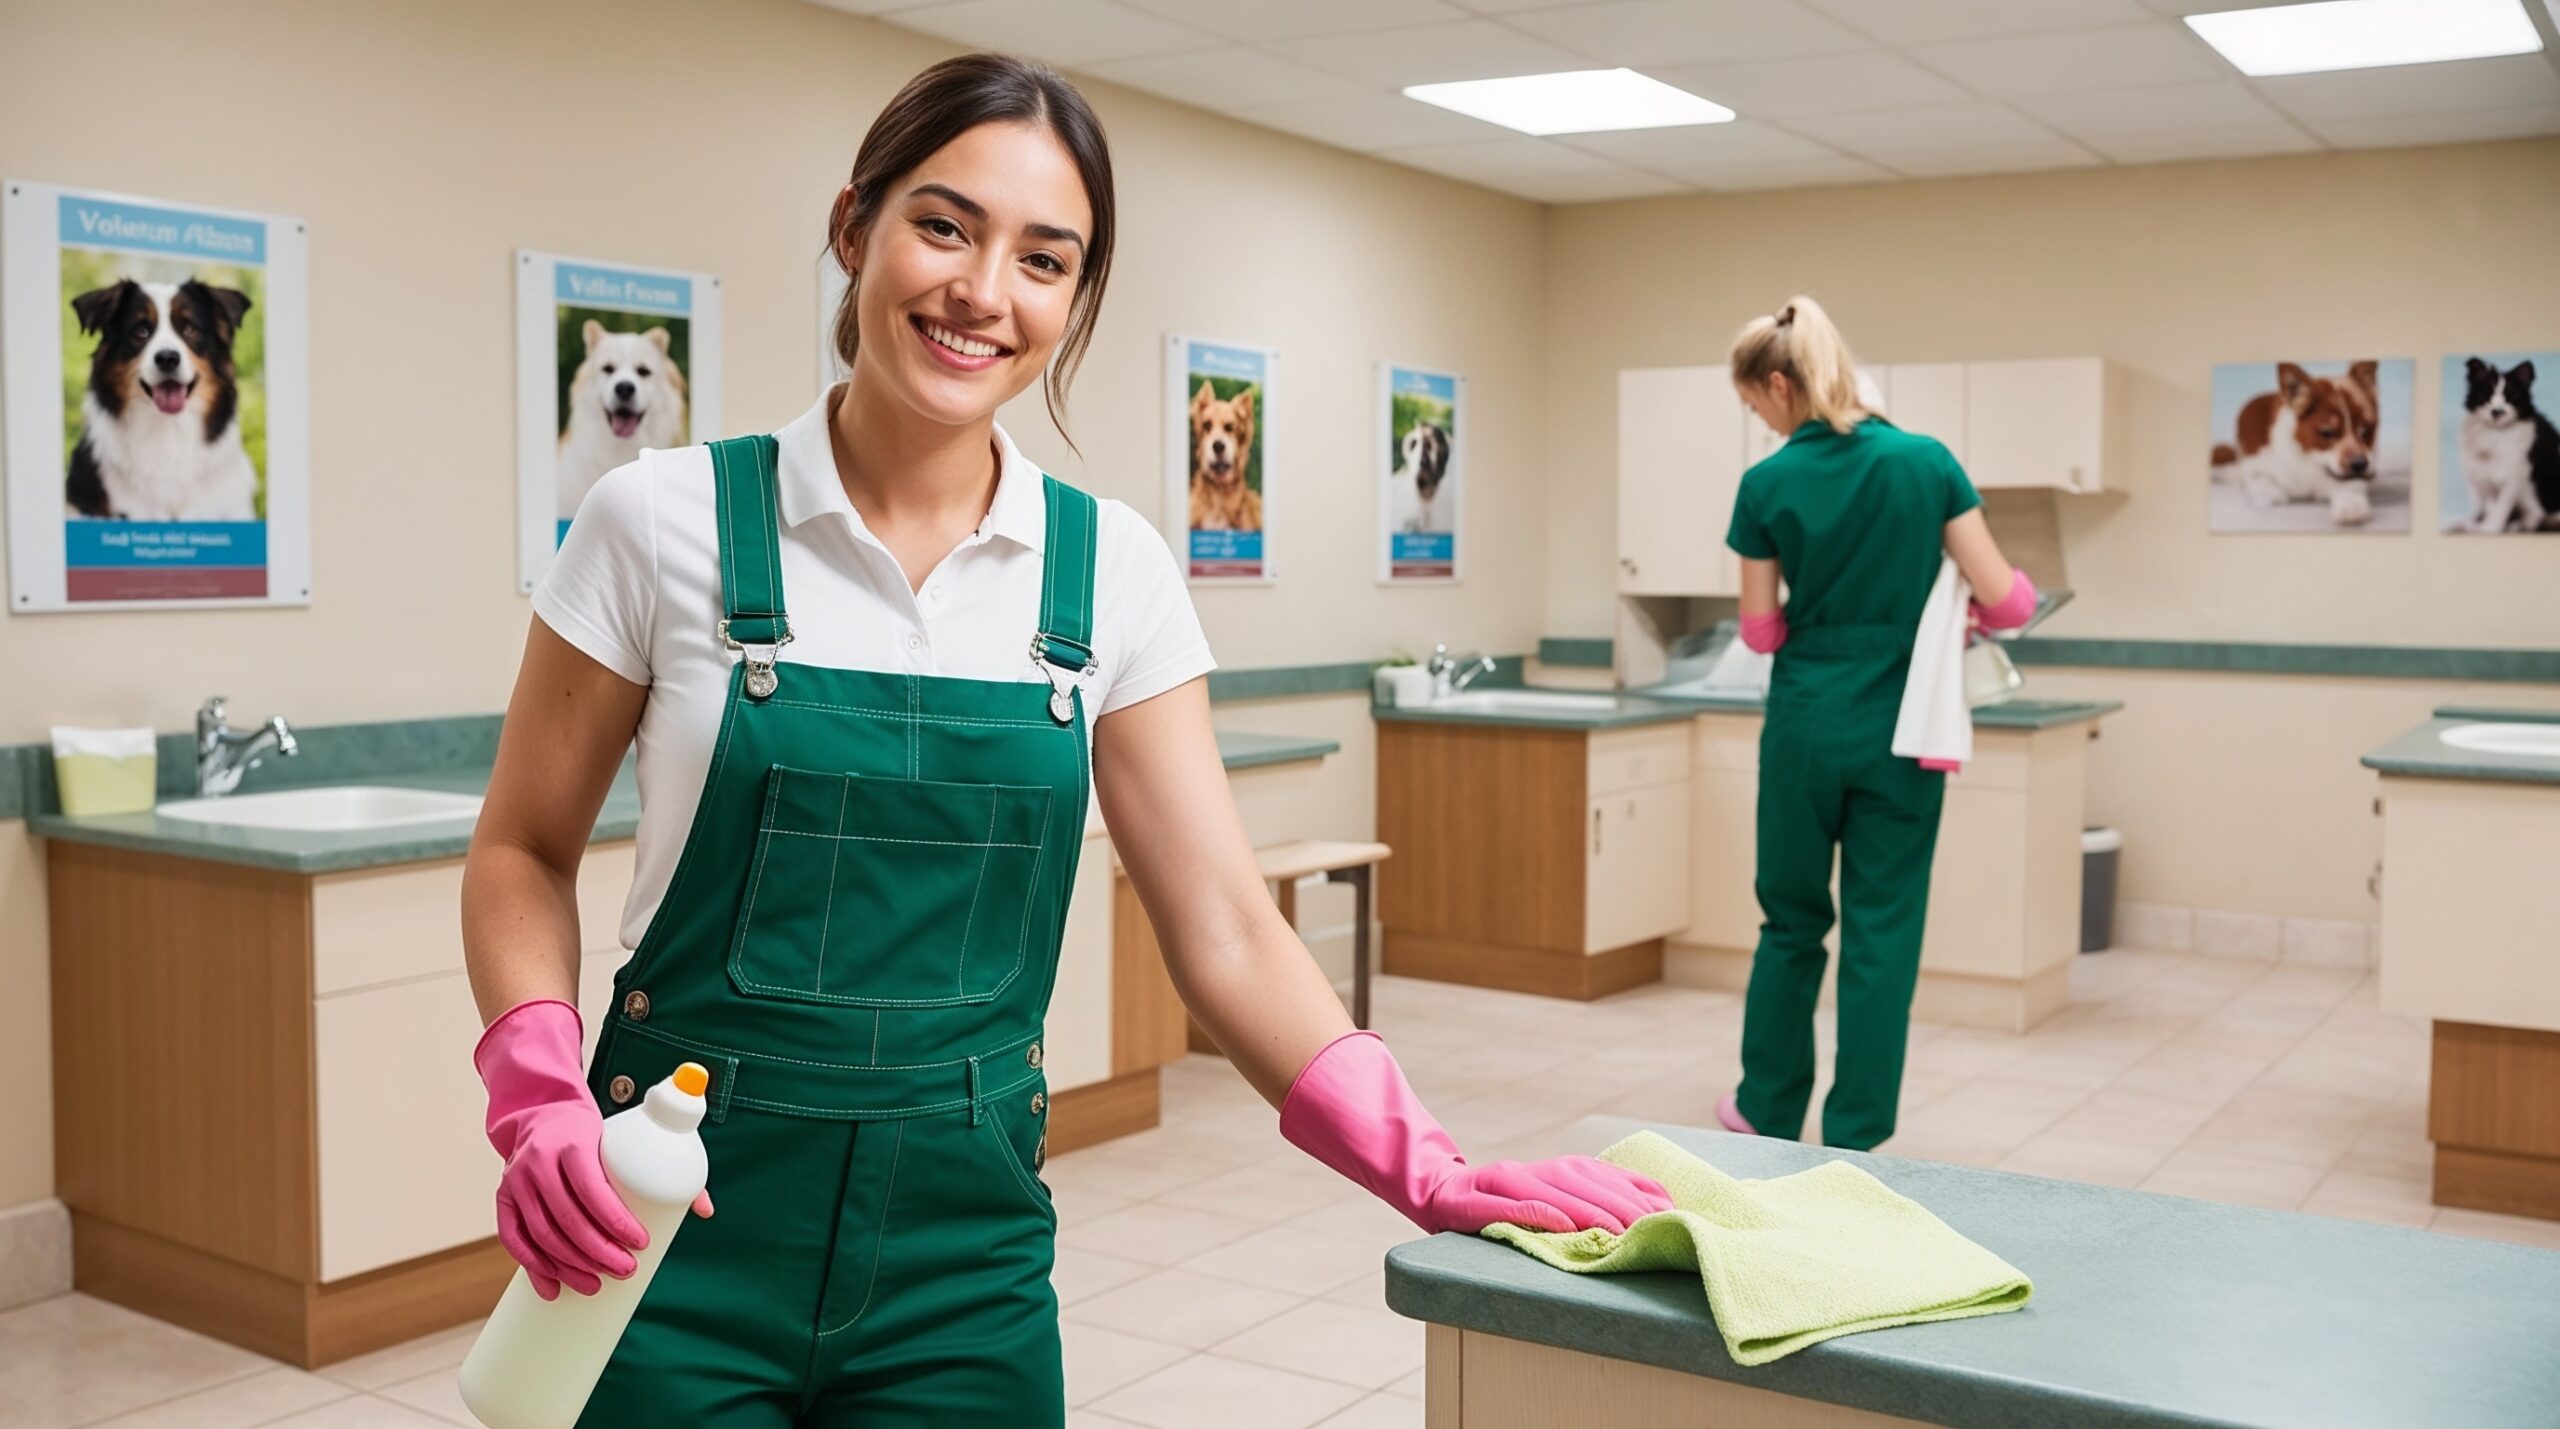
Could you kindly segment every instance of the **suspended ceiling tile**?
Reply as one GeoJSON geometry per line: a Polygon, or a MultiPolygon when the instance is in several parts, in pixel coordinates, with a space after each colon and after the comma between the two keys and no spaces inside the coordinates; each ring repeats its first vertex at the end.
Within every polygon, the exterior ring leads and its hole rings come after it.
{"type": "Polygon", "coordinates": [[[1488,20],[1455,22],[1280,42],[1267,46],[1275,53],[1391,91],[1413,85],[1593,68],[1589,60],[1488,20]]]}
{"type": "Polygon", "coordinates": [[[1907,0],[1809,0],[1815,7],[1886,45],[1903,46],[2135,23],[2154,18],[2137,0],[1931,0],[1930,4],[1907,0]]]}
{"type": "Polygon", "coordinates": [[[1792,0],[1618,0],[1608,3],[1513,15],[1508,23],[1565,48],[1609,65],[1641,67],[1791,58],[1872,48],[1868,41],[1792,0]]]}
{"type": "Polygon", "coordinates": [[[1815,58],[1765,61],[1743,64],[1662,68],[1643,66],[1646,72],[1668,83],[1733,109],[1745,117],[1775,119],[1957,102],[1973,98],[1966,90],[1900,56],[1881,51],[1866,51],[1815,58]]]}
{"type": "Polygon", "coordinates": [[[2153,22],[2133,26],[1917,47],[1908,52],[1914,60],[1990,97],[2011,97],[2062,93],[2091,88],[2203,82],[2232,76],[2232,68],[2182,26],[2153,22]]]}
{"type": "Polygon", "coordinates": [[[886,17],[896,24],[963,44],[1027,55],[1062,68],[1108,60],[1209,48],[1219,43],[1215,36],[1104,0],[958,0],[913,11],[897,11],[886,17]]]}
{"type": "Polygon", "coordinates": [[[1213,50],[1091,63],[1079,71],[1211,111],[1230,113],[1261,106],[1373,95],[1373,90],[1337,75],[1239,45],[1213,50]]]}

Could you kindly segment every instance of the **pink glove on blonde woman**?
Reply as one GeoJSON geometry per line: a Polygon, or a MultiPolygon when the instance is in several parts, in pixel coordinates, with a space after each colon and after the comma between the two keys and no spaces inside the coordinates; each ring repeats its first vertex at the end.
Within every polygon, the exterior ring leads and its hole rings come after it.
{"type": "Polygon", "coordinates": [[[629,1250],[645,1246],[648,1234],[607,1180],[599,1155],[603,1119],[582,1075],[582,1026],[577,1009],[562,1000],[536,999],[516,1005],[490,1024],[476,1045],[472,1060],[489,1092],[486,1136],[506,1162],[496,1197],[497,1231],[503,1247],[524,1267],[538,1295],[553,1300],[564,1282],[582,1294],[595,1294],[602,1275],[629,1276],[637,1265],[629,1250]]]}
{"type": "Polygon", "coordinates": [[[1528,1163],[1506,1161],[1471,1167],[1416,1096],[1397,1063],[1375,1032],[1346,1033],[1327,1045],[1300,1071],[1281,1107],[1280,1128],[1285,1139],[1386,1202],[1427,1232],[1456,1231],[1472,1234],[1498,1222],[1561,1233],[1599,1226],[1619,1235],[1645,1215],[1670,1209],[1673,1202],[1658,1182],[1592,1158],[1573,1156],[1528,1163]]]}
{"type": "Polygon", "coordinates": [[[1986,629],[1996,630],[2014,629],[2024,625],[2033,613],[2037,603],[2037,590],[2024,570],[2013,568],[2011,586],[2002,599],[1994,605],[1985,605],[1977,599],[1969,604],[1978,623],[1986,629]]]}
{"type": "Polygon", "coordinates": [[[1773,653],[1785,643],[1788,632],[1782,611],[1756,615],[1744,614],[1740,621],[1740,635],[1745,645],[1755,652],[1765,654],[1773,653]]]}

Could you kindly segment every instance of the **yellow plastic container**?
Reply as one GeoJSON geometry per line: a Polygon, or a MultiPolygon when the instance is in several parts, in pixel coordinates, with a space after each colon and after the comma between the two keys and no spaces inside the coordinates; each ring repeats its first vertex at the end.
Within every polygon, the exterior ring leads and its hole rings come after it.
{"type": "Polygon", "coordinates": [[[56,727],[52,730],[58,787],[63,814],[85,816],[148,811],[156,801],[156,739],[150,729],[87,729],[56,727]]]}

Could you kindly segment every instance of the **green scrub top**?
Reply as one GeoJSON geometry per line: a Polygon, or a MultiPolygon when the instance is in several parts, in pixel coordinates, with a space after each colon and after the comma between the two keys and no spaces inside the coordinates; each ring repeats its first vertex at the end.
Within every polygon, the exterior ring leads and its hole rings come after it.
{"type": "Polygon", "coordinates": [[[1789,589],[1784,610],[1792,643],[1810,629],[1827,626],[1894,626],[1914,633],[1943,554],[1943,525],[1980,504],[1980,497],[1953,455],[1937,439],[1903,431],[1881,417],[1868,416],[1846,435],[1817,420],[1800,426],[1785,445],[1744,473],[1726,540],[1744,558],[1777,560],[1789,589]]]}

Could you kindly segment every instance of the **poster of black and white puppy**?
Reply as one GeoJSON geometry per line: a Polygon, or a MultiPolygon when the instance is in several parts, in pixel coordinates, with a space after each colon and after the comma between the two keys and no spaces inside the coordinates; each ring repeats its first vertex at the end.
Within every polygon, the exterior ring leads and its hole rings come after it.
{"type": "Polygon", "coordinates": [[[2560,534],[2560,426],[2556,426],[2551,408],[2560,405],[2560,351],[2457,355],[2446,357],[2441,406],[2443,434],[2439,505],[2443,531],[2464,534],[2560,534]]]}

